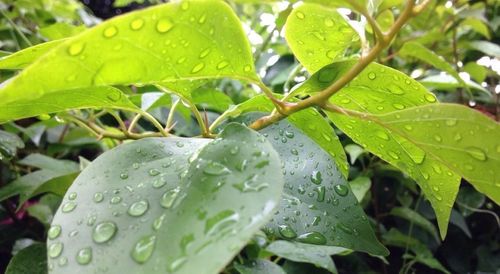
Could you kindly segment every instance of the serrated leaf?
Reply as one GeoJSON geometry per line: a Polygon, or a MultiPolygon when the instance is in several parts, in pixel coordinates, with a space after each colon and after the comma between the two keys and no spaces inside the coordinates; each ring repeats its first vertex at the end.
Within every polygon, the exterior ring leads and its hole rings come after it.
{"type": "Polygon", "coordinates": [[[16,100],[12,102],[0,102],[0,124],[12,120],[20,119],[50,113],[55,113],[71,109],[94,108],[100,108],[105,107],[132,110],[137,110],[136,106],[128,100],[127,96],[122,93],[119,89],[112,87],[91,87],[85,88],[48,93],[43,94],[40,97],[20,100],[16,100]]]}
{"type": "Polygon", "coordinates": [[[56,231],[60,228],[61,232],[51,236],[49,231],[48,249],[49,262],[54,265],[53,273],[67,273],[68,269],[75,273],[86,273],[112,267],[114,272],[175,273],[218,273],[247,242],[258,229],[269,220],[278,202],[283,185],[283,180],[278,155],[264,137],[240,125],[230,123],[217,139],[211,142],[205,139],[163,138],[149,138],[122,145],[103,154],[84,170],[71,187],[54,219],[53,226],[56,231]],[[56,265],[58,260],[68,258],[67,266],[56,265]],[[247,163],[244,170],[240,167],[243,162],[247,163]]]}
{"type": "Polygon", "coordinates": [[[340,14],[335,9],[331,9],[315,4],[303,4],[292,11],[287,20],[285,27],[285,36],[287,41],[295,56],[300,62],[309,72],[313,73],[325,66],[344,57],[346,50],[353,45],[356,45],[359,38],[356,32],[340,14]]]}
{"type": "Polygon", "coordinates": [[[235,264],[234,266],[237,271],[241,274],[263,274],[261,273],[270,274],[286,274],[284,270],[278,265],[268,260],[261,259],[257,259],[257,260],[246,262],[248,263],[242,264],[235,264]]]}
{"type": "MultiPolygon", "coordinates": [[[[442,237],[446,233],[450,212],[458,189],[460,178],[453,174],[451,170],[434,159],[426,158],[421,148],[398,136],[391,138],[392,133],[376,123],[358,118],[339,114],[327,113],[328,117],[344,132],[350,136],[353,140],[384,160],[407,173],[419,184],[425,194],[430,200],[436,212],[442,237]]],[[[421,105],[431,104],[437,102],[436,97],[413,79],[400,72],[376,63],[372,63],[347,85],[331,97],[329,102],[347,109],[358,111],[367,115],[372,114],[381,114],[421,105]]],[[[293,93],[309,95],[324,89],[346,72],[354,64],[353,60],[331,64],[313,75],[303,85],[296,89],[293,93]]]]}
{"type": "Polygon", "coordinates": [[[280,238],[313,244],[338,246],[379,255],[386,255],[387,251],[377,240],[367,218],[347,182],[330,156],[312,140],[285,120],[261,130],[280,154],[283,164],[286,183],[283,198],[278,211],[267,227],[268,233],[280,238]]]}
{"type": "Polygon", "coordinates": [[[201,0],[163,4],[116,17],[67,40],[44,55],[7,83],[0,90],[0,101],[5,105],[21,101],[32,102],[42,96],[62,91],[71,93],[71,90],[111,85],[146,84],[186,81],[208,78],[230,77],[252,81],[259,81],[255,72],[249,43],[236,16],[227,4],[218,0],[201,0]]]}
{"type": "Polygon", "coordinates": [[[36,243],[21,250],[12,258],[7,267],[4,274],[43,274],[47,273],[47,269],[46,248],[43,243],[36,243]]]}
{"type": "Polygon", "coordinates": [[[278,240],[273,242],[268,247],[267,245],[266,250],[280,257],[296,262],[310,263],[318,267],[326,269],[333,273],[337,273],[337,270],[331,257],[330,256],[342,253],[348,251],[347,249],[333,246],[321,246],[301,243],[278,240]]]}

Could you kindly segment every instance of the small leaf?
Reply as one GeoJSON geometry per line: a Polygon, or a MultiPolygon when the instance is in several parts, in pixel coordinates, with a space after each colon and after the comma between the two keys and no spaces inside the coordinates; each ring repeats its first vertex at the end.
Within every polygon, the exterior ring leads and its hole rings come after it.
{"type": "Polygon", "coordinates": [[[17,149],[22,148],[24,148],[24,143],[21,138],[14,134],[6,131],[0,130],[0,160],[3,160],[5,158],[9,159],[15,156],[17,152],[17,149]]]}
{"type": "Polygon", "coordinates": [[[284,241],[273,241],[266,249],[267,251],[284,258],[292,261],[299,262],[309,263],[321,268],[327,269],[332,273],[337,273],[337,270],[331,257],[330,256],[342,253],[349,250],[343,248],[331,246],[321,246],[301,243],[284,241]]]}
{"type": "MultiPolygon", "coordinates": [[[[429,88],[437,89],[446,91],[450,91],[454,92],[458,88],[464,86],[453,77],[447,74],[443,75],[435,75],[429,76],[424,78],[419,81],[421,83],[425,86],[429,88]]],[[[491,93],[486,89],[480,85],[468,79],[465,83],[472,91],[479,91],[491,98],[491,93]]]]}
{"type": "Polygon", "coordinates": [[[234,266],[237,271],[241,274],[264,274],[262,273],[269,274],[286,274],[284,270],[278,265],[268,260],[258,259],[257,260],[246,262],[248,263],[242,264],[235,264],[234,266]]]}
{"type": "Polygon", "coordinates": [[[354,194],[359,202],[361,202],[365,196],[366,194],[370,189],[372,184],[370,178],[362,176],[358,176],[360,177],[357,177],[353,180],[348,182],[354,194]]]}
{"type": "Polygon", "coordinates": [[[491,42],[485,41],[470,41],[472,42],[467,42],[466,47],[482,52],[487,55],[494,57],[500,58],[500,46],[497,44],[491,42]]]}
{"type": "Polygon", "coordinates": [[[43,274],[47,273],[47,260],[46,256],[47,252],[45,245],[42,243],[36,243],[25,248],[20,251],[12,258],[7,267],[4,274],[43,274]]]}
{"type": "Polygon", "coordinates": [[[57,233],[48,239],[49,260],[54,266],[53,273],[67,273],[69,268],[73,271],[93,272],[105,268],[113,268],[114,272],[127,272],[218,273],[247,242],[258,229],[268,221],[278,203],[283,184],[279,158],[271,145],[259,134],[237,124],[229,124],[216,140],[210,142],[206,139],[164,138],[149,138],[122,145],[103,154],[84,170],[71,187],[54,219],[52,226],[57,233]],[[61,267],[57,262],[62,258],[67,258],[67,264],[61,267]],[[246,163],[245,169],[241,169],[242,163],[246,163]]]}
{"type": "Polygon", "coordinates": [[[212,89],[199,88],[191,92],[191,97],[194,103],[202,107],[207,109],[216,111],[221,113],[228,109],[230,106],[234,104],[231,98],[225,94],[219,91],[212,89]]]}
{"type": "Polygon", "coordinates": [[[391,209],[390,213],[391,215],[399,217],[405,219],[422,228],[435,238],[437,242],[438,240],[439,242],[439,237],[436,229],[432,223],[424,217],[417,212],[409,208],[403,207],[395,207],[391,209]]]}
{"type": "Polygon", "coordinates": [[[287,20],[285,27],[286,30],[285,35],[287,41],[295,56],[308,71],[313,73],[332,62],[343,58],[347,49],[354,45],[357,45],[359,38],[357,34],[343,17],[334,9],[327,8],[316,4],[303,4],[292,11],[287,20]]]}

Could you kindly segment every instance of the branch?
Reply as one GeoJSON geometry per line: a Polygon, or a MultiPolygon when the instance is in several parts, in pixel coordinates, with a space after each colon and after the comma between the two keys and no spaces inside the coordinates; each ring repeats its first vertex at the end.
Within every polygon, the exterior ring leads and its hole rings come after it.
{"type": "Polygon", "coordinates": [[[383,34],[372,49],[365,55],[361,57],[357,63],[344,75],[331,85],[322,91],[304,100],[294,103],[287,103],[286,107],[277,112],[267,116],[265,116],[255,121],[250,127],[256,130],[263,128],[286,117],[291,114],[312,106],[316,105],[321,107],[325,106],[331,96],[341,89],[350,82],[370,64],[387,47],[388,47],[398,32],[411,17],[414,16],[423,10],[428,3],[428,1],[422,3],[415,7],[415,3],[413,0],[409,0],[405,8],[389,31],[383,34]],[[417,7],[417,12],[413,9],[417,7]]]}

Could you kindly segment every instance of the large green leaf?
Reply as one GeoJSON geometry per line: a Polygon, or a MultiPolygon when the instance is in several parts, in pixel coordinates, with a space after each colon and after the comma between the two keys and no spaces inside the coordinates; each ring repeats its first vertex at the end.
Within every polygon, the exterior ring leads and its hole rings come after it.
{"type": "Polygon", "coordinates": [[[116,17],[69,39],[44,55],[5,85],[0,91],[0,101],[4,104],[22,101],[34,100],[46,94],[89,87],[122,84],[145,84],[209,78],[231,77],[253,81],[259,81],[255,72],[249,43],[236,16],[227,4],[219,0],[199,0],[164,4],[116,17]]]}
{"type": "Polygon", "coordinates": [[[289,45],[297,59],[312,73],[331,63],[344,57],[346,50],[352,45],[356,44],[359,38],[356,32],[340,14],[334,9],[327,8],[316,4],[303,4],[292,11],[287,20],[285,36],[289,45]]]}
{"type": "Polygon", "coordinates": [[[286,121],[269,126],[261,131],[268,139],[279,153],[283,162],[286,183],[282,200],[279,209],[271,222],[267,225],[267,231],[277,237],[311,244],[339,246],[378,255],[384,255],[388,254],[387,250],[378,242],[364,212],[360,206],[349,185],[330,156],[312,140],[286,121]]]}
{"type": "Polygon", "coordinates": [[[8,265],[5,274],[43,274],[47,273],[47,269],[46,248],[43,243],[36,243],[19,251],[11,260],[8,265]]]}
{"type": "MultiPolygon", "coordinates": [[[[391,137],[392,133],[379,124],[359,118],[338,114],[328,113],[329,118],[344,132],[350,136],[353,140],[362,145],[368,150],[394,166],[406,172],[411,177],[415,179],[431,202],[436,213],[443,238],[446,233],[451,207],[458,191],[460,177],[452,173],[450,169],[432,157],[425,157],[425,153],[416,145],[398,136],[391,137]]],[[[331,97],[330,102],[344,108],[368,114],[381,114],[437,102],[436,97],[413,79],[400,72],[376,63],[372,63],[345,87],[331,97]]],[[[353,65],[355,61],[347,61],[333,64],[325,67],[315,74],[294,92],[298,94],[312,94],[322,90],[342,75],[353,65]]]]}
{"type": "Polygon", "coordinates": [[[100,108],[104,107],[125,109],[132,110],[137,109],[119,89],[112,87],[104,87],[96,87],[82,88],[42,94],[39,98],[28,98],[21,100],[16,100],[12,102],[0,102],[0,123],[12,120],[35,116],[42,114],[59,112],[71,109],[92,108],[100,108]]]}
{"type": "Polygon", "coordinates": [[[268,221],[278,203],[283,186],[283,178],[278,155],[264,137],[240,125],[230,123],[216,140],[172,138],[155,138],[145,139],[120,146],[102,155],[84,170],[71,187],[54,219],[48,242],[49,263],[55,273],[80,273],[99,272],[105,269],[118,273],[140,272],[145,273],[218,273],[247,242],[258,229],[268,221]],[[67,259],[67,263],[60,266],[58,262],[67,259]]]}
{"type": "Polygon", "coordinates": [[[328,270],[332,273],[337,273],[337,270],[331,257],[330,256],[348,251],[347,249],[331,246],[322,246],[292,242],[278,240],[271,243],[266,249],[269,252],[292,261],[299,262],[309,263],[328,270]]]}
{"type": "MultiPolygon", "coordinates": [[[[479,112],[461,105],[451,104],[435,104],[417,107],[384,115],[372,116],[367,117],[368,120],[390,131],[392,136],[406,142],[410,142],[420,149],[420,156],[425,164],[427,158],[446,166],[447,171],[462,177],[471,183],[477,189],[488,196],[498,204],[500,204],[500,172],[498,168],[500,164],[500,124],[479,112]]],[[[441,170],[436,167],[428,176],[440,175],[441,170]]]]}

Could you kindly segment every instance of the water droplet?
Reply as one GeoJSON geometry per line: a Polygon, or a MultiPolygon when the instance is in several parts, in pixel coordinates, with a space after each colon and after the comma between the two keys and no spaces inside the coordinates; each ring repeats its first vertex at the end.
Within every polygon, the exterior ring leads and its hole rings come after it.
{"type": "Polygon", "coordinates": [[[132,30],[138,30],[142,28],[144,24],[144,20],[143,20],[139,18],[137,19],[133,19],[135,20],[131,21],[130,26],[132,30]]]}
{"type": "Polygon", "coordinates": [[[118,29],[114,26],[110,26],[106,28],[103,33],[104,37],[109,38],[113,37],[114,36],[118,33],[118,29]]]}
{"type": "Polygon", "coordinates": [[[75,200],[77,197],[77,193],[73,192],[72,192],[68,195],[68,199],[71,200],[75,200]]]}
{"type": "Polygon", "coordinates": [[[441,136],[437,135],[434,135],[434,140],[438,142],[442,142],[442,140],[441,136]]]}
{"type": "Polygon", "coordinates": [[[49,245],[48,249],[48,253],[49,257],[53,258],[57,258],[62,252],[63,248],[63,244],[59,242],[55,243],[53,243],[49,245]]]}
{"type": "Polygon", "coordinates": [[[404,128],[409,131],[412,131],[413,129],[414,128],[410,125],[405,125],[404,128]]]}
{"type": "Polygon", "coordinates": [[[204,58],[210,53],[211,49],[209,48],[208,48],[204,50],[200,53],[199,58],[204,58]]]}
{"type": "Polygon", "coordinates": [[[62,211],[63,213],[67,213],[72,211],[76,208],[77,204],[77,203],[73,201],[70,201],[66,203],[62,206],[62,211]]]}
{"type": "Polygon", "coordinates": [[[157,31],[161,33],[165,33],[169,31],[173,28],[174,24],[168,19],[166,18],[161,18],[157,23],[156,27],[157,31]]]}
{"type": "Polygon", "coordinates": [[[320,186],[316,188],[315,189],[316,193],[317,191],[317,201],[319,202],[323,202],[325,197],[325,188],[324,186],[320,186]]]}
{"type": "Polygon", "coordinates": [[[245,66],[244,67],[244,72],[250,72],[252,70],[252,66],[251,65],[247,65],[245,66]]]}
{"type": "Polygon", "coordinates": [[[199,24],[203,24],[206,20],[206,15],[204,14],[199,18],[198,22],[199,24]]]}
{"type": "Polygon", "coordinates": [[[137,263],[142,264],[146,262],[151,256],[154,250],[155,245],[156,241],[156,236],[152,235],[148,236],[146,236],[140,239],[135,245],[132,251],[131,255],[132,257],[137,263]]]}
{"type": "Polygon", "coordinates": [[[122,180],[128,179],[128,174],[126,173],[122,173],[121,172],[120,177],[122,180]]]}
{"type": "Polygon", "coordinates": [[[196,73],[202,70],[205,66],[205,64],[204,63],[200,63],[195,66],[193,68],[191,72],[192,73],[196,73]]]}
{"type": "Polygon", "coordinates": [[[297,237],[297,235],[295,231],[288,225],[280,225],[278,228],[280,234],[283,238],[288,239],[293,239],[297,237]]]}
{"type": "Polygon", "coordinates": [[[163,213],[160,217],[156,218],[153,222],[153,229],[156,231],[158,231],[161,227],[165,218],[166,218],[166,215],[164,214],[163,213]]]}
{"type": "Polygon", "coordinates": [[[222,69],[226,68],[229,64],[229,62],[225,61],[221,61],[221,62],[217,64],[217,69],[221,70],[222,69]]]}
{"type": "Polygon", "coordinates": [[[392,151],[388,151],[388,155],[392,158],[398,160],[400,157],[396,153],[392,151]]]}
{"type": "Polygon", "coordinates": [[[310,176],[310,178],[311,182],[317,185],[320,185],[322,182],[322,175],[320,171],[315,170],[315,172],[314,170],[310,176]]]}
{"type": "Polygon", "coordinates": [[[60,225],[52,225],[48,231],[48,233],[47,234],[49,239],[54,239],[58,237],[60,235],[61,231],[62,230],[60,225]]]}
{"type": "Polygon", "coordinates": [[[327,241],[324,235],[318,232],[307,232],[309,233],[302,234],[298,236],[296,240],[301,242],[311,244],[322,245],[326,244],[327,241]]]}
{"type": "Polygon", "coordinates": [[[130,215],[136,217],[141,216],[148,210],[149,206],[148,201],[144,200],[140,200],[142,201],[135,202],[132,204],[130,206],[127,212],[130,215]]]}
{"type": "Polygon", "coordinates": [[[338,184],[334,186],[334,189],[337,194],[341,196],[346,196],[348,194],[349,190],[347,186],[339,184],[338,184]]]}
{"type": "Polygon", "coordinates": [[[431,103],[437,102],[436,101],[436,99],[434,95],[430,94],[425,94],[424,96],[425,100],[431,103]]]}
{"type": "Polygon", "coordinates": [[[374,72],[370,72],[368,73],[368,77],[371,81],[372,80],[376,79],[376,74],[374,72]]]}
{"type": "Polygon", "coordinates": [[[66,257],[61,257],[58,262],[58,265],[61,266],[65,266],[67,264],[68,260],[66,257]]]}
{"type": "Polygon", "coordinates": [[[97,192],[94,194],[93,201],[97,203],[98,203],[103,201],[104,197],[103,193],[99,192],[97,192]]]}
{"type": "Polygon", "coordinates": [[[447,120],[446,120],[445,124],[448,126],[455,126],[457,123],[457,119],[449,119],[447,120]]]}
{"type": "Polygon", "coordinates": [[[105,221],[96,225],[93,231],[92,235],[92,239],[97,243],[103,243],[109,241],[116,234],[117,228],[116,224],[113,222],[109,221],[105,221]]]}
{"type": "Polygon", "coordinates": [[[92,259],[92,249],[89,247],[85,247],[87,248],[80,249],[77,254],[76,259],[77,263],[81,265],[85,265],[89,264],[92,259]]]}
{"type": "Polygon", "coordinates": [[[232,210],[224,210],[212,217],[207,219],[205,223],[205,227],[204,232],[208,235],[212,235],[216,233],[221,231],[237,222],[239,219],[239,214],[232,210]]]}
{"type": "Polygon", "coordinates": [[[389,138],[388,134],[383,131],[377,131],[376,134],[377,137],[383,140],[387,140],[385,141],[389,140],[389,138]]]}
{"type": "Polygon", "coordinates": [[[160,203],[162,207],[166,208],[170,208],[173,204],[177,197],[180,192],[180,188],[178,187],[177,187],[170,190],[166,191],[163,195],[160,203]]]}
{"type": "Polygon", "coordinates": [[[68,47],[68,52],[71,56],[75,56],[80,54],[83,51],[85,44],[81,42],[76,42],[68,47]]]}
{"type": "Polygon", "coordinates": [[[155,168],[151,169],[148,171],[148,174],[151,176],[156,176],[162,173],[157,169],[153,169],[155,168]]]}
{"type": "Polygon", "coordinates": [[[168,268],[169,272],[174,272],[180,268],[187,262],[187,258],[185,257],[181,257],[175,260],[170,264],[169,264],[168,268]]]}
{"type": "Polygon", "coordinates": [[[333,20],[329,18],[325,18],[324,21],[325,26],[330,27],[334,26],[334,22],[333,20]]]}
{"type": "Polygon", "coordinates": [[[296,17],[300,19],[304,19],[305,17],[304,13],[303,13],[299,11],[296,13],[296,17]]]}
{"type": "Polygon", "coordinates": [[[110,203],[113,204],[117,204],[121,202],[122,198],[118,196],[115,196],[111,198],[110,203]]]}
{"type": "Polygon", "coordinates": [[[394,105],[393,103],[393,107],[396,109],[401,110],[405,109],[405,106],[401,104],[397,103],[395,103],[394,105]]]}
{"type": "Polygon", "coordinates": [[[166,183],[166,182],[165,178],[161,177],[162,178],[155,179],[152,184],[153,187],[155,188],[159,188],[163,187],[166,183]]]}
{"type": "Polygon", "coordinates": [[[231,173],[231,171],[225,166],[217,162],[209,162],[205,167],[203,170],[203,173],[210,175],[221,175],[231,173]]]}
{"type": "Polygon", "coordinates": [[[470,147],[466,148],[466,150],[469,155],[475,159],[482,161],[486,161],[487,160],[487,156],[484,151],[479,148],[475,147],[470,147]]]}

